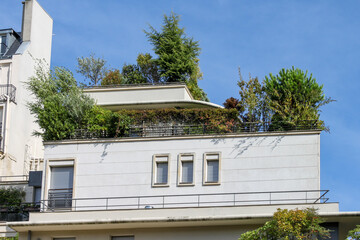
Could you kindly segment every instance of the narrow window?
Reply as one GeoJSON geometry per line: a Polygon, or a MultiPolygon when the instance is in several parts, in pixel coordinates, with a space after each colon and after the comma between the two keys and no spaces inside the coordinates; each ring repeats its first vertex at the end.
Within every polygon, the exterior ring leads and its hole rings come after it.
{"type": "Polygon", "coordinates": [[[0,36],[0,56],[4,54],[6,51],[7,46],[6,45],[6,36],[0,36]]]}
{"type": "Polygon", "coordinates": [[[204,155],[205,160],[204,165],[204,183],[207,184],[216,184],[220,183],[220,154],[218,153],[208,153],[204,155]]]}
{"type": "Polygon", "coordinates": [[[49,197],[49,203],[50,207],[59,208],[67,208],[71,207],[72,202],[73,182],[73,166],[65,166],[63,167],[59,166],[55,166],[51,168],[50,189],[48,191],[49,197]]]}
{"type": "Polygon", "coordinates": [[[134,236],[114,236],[110,238],[112,239],[110,240],[134,240],[134,236]]]}
{"type": "Polygon", "coordinates": [[[76,238],[74,237],[70,237],[72,238],[53,238],[53,240],[76,240],[76,238]]]}
{"type": "Polygon", "coordinates": [[[154,186],[167,186],[168,182],[169,172],[169,155],[155,155],[153,159],[154,164],[153,165],[154,176],[153,183],[154,181],[154,186]]]}
{"type": "Polygon", "coordinates": [[[179,157],[179,167],[178,171],[179,185],[192,185],[194,182],[194,154],[180,154],[179,157]]]}

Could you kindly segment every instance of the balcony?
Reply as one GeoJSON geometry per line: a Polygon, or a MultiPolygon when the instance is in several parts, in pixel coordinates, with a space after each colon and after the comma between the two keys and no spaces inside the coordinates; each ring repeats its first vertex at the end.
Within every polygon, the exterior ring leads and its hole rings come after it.
{"type": "Polygon", "coordinates": [[[278,123],[275,125],[269,122],[255,122],[241,123],[230,126],[222,125],[215,126],[210,126],[206,124],[189,125],[185,124],[169,124],[165,123],[161,124],[154,124],[132,125],[129,128],[118,131],[117,133],[104,131],[92,131],[85,129],[77,129],[70,137],[70,139],[87,139],[110,138],[129,137],[133,138],[144,137],[163,137],[176,136],[199,135],[211,135],[234,134],[246,133],[267,132],[303,131],[321,130],[317,120],[310,120],[308,121],[303,121],[296,125],[292,125],[287,123],[280,124],[278,123]]]}
{"type": "Polygon", "coordinates": [[[15,100],[16,94],[16,87],[14,85],[10,84],[0,84],[0,101],[4,102],[5,100],[6,102],[9,97],[9,101],[16,103],[16,98],[15,100]]]}
{"type": "Polygon", "coordinates": [[[48,199],[47,204],[50,209],[67,209],[72,207],[72,195],[73,189],[49,189],[48,192],[48,199]]]}
{"type": "Polygon", "coordinates": [[[19,205],[7,206],[0,206],[0,221],[5,221],[9,222],[16,221],[28,221],[29,219],[29,213],[32,212],[39,212],[40,210],[40,205],[35,203],[23,203],[19,205]]]}
{"type": "Polygon", "coordinates": [[[58,190],[54,196],[54,190],[49,191],[49,200],[42,200],[41,203],[42,206],[41,211],[93,211],[116,210],[147,209],[159,208],[162,209],[185,208],[221,207],[257,206],[272,205],[301,204],[323,204],[329,200],[324,196],[329,192],[326,190],[283,191],[263,192],[222,193],[206,194],[168,195],[144,196],[115,197],[99,198],[76,198],[72,199],[72,188],[70,193],[69,189],[58,190]]]}

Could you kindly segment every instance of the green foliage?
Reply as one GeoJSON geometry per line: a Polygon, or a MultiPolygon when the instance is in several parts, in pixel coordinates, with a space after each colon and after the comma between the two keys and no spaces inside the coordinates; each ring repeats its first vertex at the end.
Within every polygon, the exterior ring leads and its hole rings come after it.
{"type": "Polygon", "coordinates": [[[116,124],[118,120],[118,118],[116,114],[111,111],[95,105],[89,111],[85,112],[84,117],[84,127],[91,132],[97,131],[114,132],[117,126],[116,124]]]}
{"type": "Polygon", "coordinates": [[[147,83],[147,80],[143,75],[140,68],[137,64],[124,64],[123,68],[122,69],[122,76],[123,74],[125,84],[136,84],[147,83]]]}
{"type": "Polygon", "coordinates": [[[77,72],[83,75],[85,78],[90,80],[89,86],[90,85],[96,86],[103,78],[106,74],[106,68],[105,66],[106,62],[104,59],[100,58],[96,58],[94,54],[91,54],[90,57],[85,57],[77,58],[78,63],[77,72]]]}
{"type": "MultiPolygon", "coordinates": [[[[124,116],[127,116],[126,123],[135,125],[150,124],[156,124],[163,123],[174,124],[197,125],[204,125],[208,129],[212,129],[218,132],[231,132],[231,128],[238,123],[237,111],[233,109],[232,110],[224,109],[157,109],[155,110],[123,110],[118,112],[120,121],[124,121],[124,116]]],[[[123,127],[126,125],[122,125],[123,127]]]]}
{"type": "Polygon", "coordinates": [[[35,131],[34,134],[42,136],[44,140],[56,140],[69,138],[76,128],[77,129],[82,128],[84,121],[84,115],[94,107],[94,100],[83,94],[71,72],[65,68],[57,67],[53,70],[48,70],[48,67],[40,62],[39,63],[35,70],[35,75],[26,83],[27,87],[34,96],[35,100],[27,104],[32,114],[34,114],[36,118],[36,122],[40,125],[41,131],[35,131]]]}
{"type": "Polygon", "coordinates": [[[25,191],[21,189],[9,188],[0,188],[0,206],[19,206],[23,201],[25,197],[25,191]]]}
{"type": "Polygon", "coordinates": [[[120,70],[119,69],[116,69],[112,70],[108,70],[105,75],[101,82],[101,86],[112,85],[119,85],[124,83],[124,78],[120,72],[120,70]]]}
{"type": "Polygon", "coordinates": [[[157,31],[154,27],[150,26],[150,31],[145,31],[148,38],[154,47],[153,49],[158,58],[154,60],[160,76],[164,82],[186,82],[189,89],[195,99],[200,100],[209,101],[203,90],[199,88],[197,81],[203,77],[199,67],[199,61],[198,57],[200,53],[200,49],[198,41],[194,41],[192,37],[188,37],[185,33],[184,28],[180,28],[179,25],[180,17],[174,13],[171,13],[169,17],[165,15],[161,31],[157,31]]]}
{"type": "Polygon", "coordinates": [[[309,208],[305,210],[301,210],[295,209],[296,210],[279,209],[274,213],[273,220],[267,222],[261,227],[252,231],[247,232],[241,235],[240,240],[293,240],[300,239],[305,240],[324,239],[330,237],[329,230],[319,225],[325,221],[317,215],[316,210],[309,208]]]}
{"type": "Polygon", "coordinates": [[[325,97],[322,89],[323,85],[318,85],[315,78],[312,77],[311,73],[309,77],[307,71],[305,72],[299,69],[292,68],[290,69],[283,69],[275,76],[271,74],[265,77],[264,84],[266,93],[270,100],[269,105],[273,115],[271,120],[273,125],[277,128],[293,126],[297,125],[299,122],[303,122],[309,120],[318,120],[317,124],[319,128],[324,128],[324,123],[319,118],[319,108],[324,105],[332,101],[330,98],[325,97]],[[284,121],[287,124],[284,126],[284,121]]]}
{"type": "Polygon", "coordinates": [[[137,64],[144,79],[145,77],[147,83],[157,83],[162,81],[159,73],[158,66],[156,63],[156,62],[149,53],[145,53],[147,54],[139,54],[137,58],[137,64]]]}
{"type": "Polygon", "coordinates": [[[355,229],[354,227],[354,229],[349,231],[348,234],[348,238],[355,240],[360,240],[360,225],[357,225],[355,229]]]}
{"type": "Polygon", "coordinates": [[[258,122],[262,121],[265,122],[269,120],[269,107],[268,105],[269,101],[264,88],[257,78],[253,78],[249,74],[249,81],[244,81],[241,74],[239,68],[239,75],[240,79],[238,82],[238,86],[240,87],[239,96],[240,94],[240,99],[237,107],[239,111],[240,117],[243,122],[258,122]]]}
{"type": "Polygon", "coordinates": [[[196,71],[197,66],[196,62],[197,58],[200,53],[200,50],[198,42],[193,40],[193,38],[187,37],[184,31],[184,29],[179,27],[180,17],[174,13],[171,13],[170,16],[164,16],[164,20],[161,32],[159,32],[150,25],[150,32],[145,32],[149,40],[154,45],[154,52],[159,56],[156,60],[161,76],[164,77],[166,82],[176,82],[180,81],[184,82],[188,80],[192,74],[196,71]]]}
{"type": "Polygon", "coordinates": [[[0,237],[0,240],[18,240],[19,238],[17,234],[15,237],[0,237]]]}

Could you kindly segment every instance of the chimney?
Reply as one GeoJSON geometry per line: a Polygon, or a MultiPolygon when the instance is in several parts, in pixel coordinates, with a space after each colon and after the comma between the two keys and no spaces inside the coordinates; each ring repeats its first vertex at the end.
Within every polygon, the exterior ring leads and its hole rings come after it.
{"type": "Polygon", "coordinates": [[[23,6],[22,26],[21,37],[22,37],[22,41],[30,41],[31,37],[32,18],[33,10],[33,0],[26,0],[22,2],[23,6]]]}

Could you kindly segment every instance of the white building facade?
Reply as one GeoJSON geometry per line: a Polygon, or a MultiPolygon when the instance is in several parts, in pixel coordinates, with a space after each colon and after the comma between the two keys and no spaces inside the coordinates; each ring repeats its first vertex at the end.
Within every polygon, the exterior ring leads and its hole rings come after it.
{"type": "MultiPolygon", "coordinates": [[[[22,28],[20,33],[10,28],[6,29],[0,29],[0,188],[15,188],[24,190],[26,194],[24,201],[30,203],[39,201],[41,196],[41,184],[37,184],[29,186],[29,175],[33,171],[40,171],[43,167],[43,161],[44,149],[41,138],[33,136],[33,131],[39,129],[38,125],[34,122],[35,119],[27,107],[27,103],[33,98],[25,85],[29,78],[35,75],[35,68],[38,58],[50,65],[51,55],[52,34],[53,20],[39,4],[36,0],[24,0],[23,4],[22,28]]],[[[6,221],[26,217],[13,212],[6,212],[2,206],[1,221],[6,221]]],[[[11,230],[5,227],[4,223],[0,223],[0,237],[7,236],[12,236],[15,234],[11,230]]],[[[42,174],[38,172],[38,176],[42,174]]]]}
{"type": "Polygon", "coordinates": [[[34,116],[30,112],[26,105],[32,98],[29,91],[26,88],[24,82],[28,81],[30,77],[34,76],[37,59],[41,59],[50,65],[52,34],[52,28],[53,22],[51,18],[42,8],[36,0],[28,0],[23,2],[23,24],[21,33],[18,33],[11,29],[0,30],[1,44],[0,65],[0,102],[1,137],[0,176],[10,176],[28,175],[29,170],[36,167],[31,165],[38,159],[43,159],[43,147],[41,138],[33,136],[33,131],[39,127],[34,122],[34,116]]]}
{"type": "MultiPolygon", "coordinates": [[[[242,233],[260,226],[270,219],[277,208],[295,209],[316,208],[319,214],[327,219],[326,227],[333,229],[332,239],[343,239],[359,219],[359,213],[340,213],[338,203],[330,203],[326,197],[327,190],[320,190],[320,130],[306,130],[274,132],[240,132],[224,134],[207,133],[199,135],[188,135],[172,125],[172,131],[138,134],[122,138],[97,139],[93,138],[45,142],[45,156],[41,213],[31,213],[29,221],[12,223],[8,225],[19,232],[20,239],[62,240],[87,239],[137,240],[150,239],[238,239],[242,233]]],[[[88,94],[97,99],[98,104],[115,111],[122,108],[133,109],[157,109],[170,106],[178,108],[221,107],[217,105],[194,101],[186,95],[188,89],[183,85],[171,86],[137,86],[85,90],[88,94]],[[137,96],[140,90],[149,100],[150,104],[137,96]],[[111,98],[104,94],[111,91],[111,98]],[[174,98],[170,98],[172,90],[174,98]]]]}

